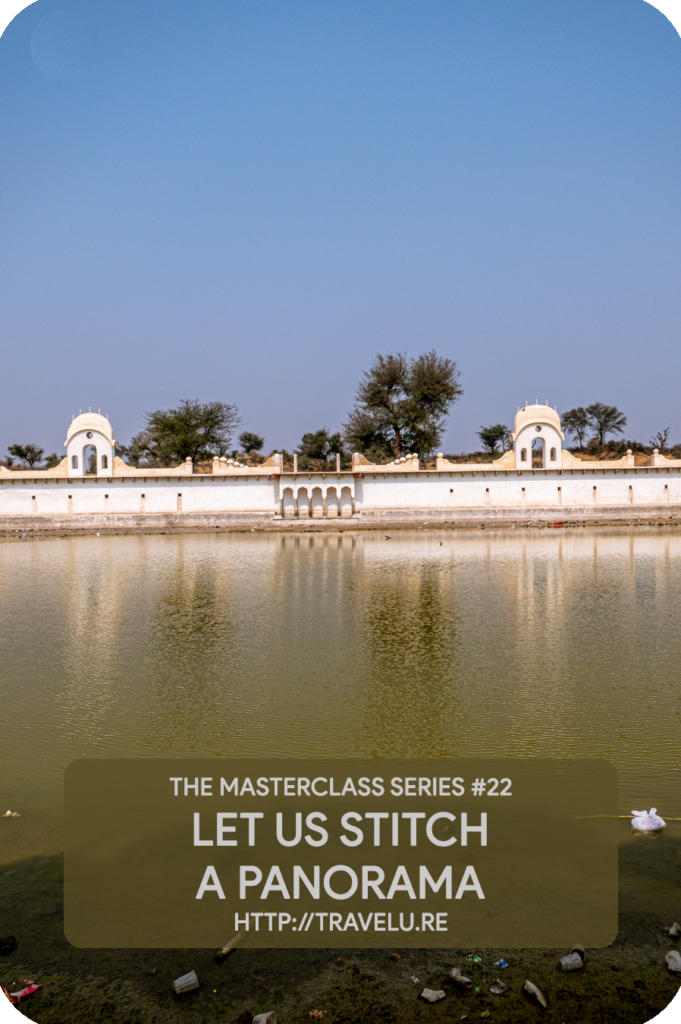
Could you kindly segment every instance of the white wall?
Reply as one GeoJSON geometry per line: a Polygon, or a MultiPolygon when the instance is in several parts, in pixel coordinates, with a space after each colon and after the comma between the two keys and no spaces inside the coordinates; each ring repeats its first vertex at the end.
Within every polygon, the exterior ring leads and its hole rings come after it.
{"type": "Polygon", "coordinates": [[[681,510],[681,467],[641,467],[615,470],[599,468],[565,470],[473,470],[403,472],[322,473],[246,476],[207,475],[202,474],[162,477],[61,478],[4,473],[0,477],[0,517],[142,514],[253,514],[269,516],[279,515],[281,494],[313,495],[313,516],[323,516],[322,498],[329,496],[329,515],[338,514],[333,494],[347,497],[346,514],[351,512],[349,504],[354,497],[355,513],[364,515],[466,510],[545,509],[566,514],[570,508],[588,509],[675,506],[681,510]]]}

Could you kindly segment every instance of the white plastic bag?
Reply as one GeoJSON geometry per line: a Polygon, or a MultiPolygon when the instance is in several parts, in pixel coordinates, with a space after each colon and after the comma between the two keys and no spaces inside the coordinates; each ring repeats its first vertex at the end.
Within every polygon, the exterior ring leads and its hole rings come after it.
{"type": "Polygon", "coordinates": [[[632,810],[633,817],[631,823],[633,828],[643,832],[658,831],[666,827],[666,823],[656,812],[656,808],[652,807],[650,811],[642,811],[632,810]]]}

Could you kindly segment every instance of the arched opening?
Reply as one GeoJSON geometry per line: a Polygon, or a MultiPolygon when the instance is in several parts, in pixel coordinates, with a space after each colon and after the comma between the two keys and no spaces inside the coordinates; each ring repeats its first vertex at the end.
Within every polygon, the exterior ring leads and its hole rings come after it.
{"type": "Polygon", "coordinates": [[[295,506],[293,490],[290,486],[284,489],[283,496],[283,505],[282,507],[283,517],[291,519],[295,517],[295,506]]]}
{"type": "Polygon", "coordinates": [[[531,461],[532,468],[543,468],[544,462],[544,442],[543,438],[534,438],[532,442],[532,463],[531,461]]]}
{"type": "Polygon", "coordinates": [[[342,517],[351,517],[353,512],[352,505],[352,493],[350,487],[343,487],[341,491],[341,505],[340,512],[342,517]]]}
{"type": "Polygon", "coordinates": [[[101,468],[104,469],[108,469],[108,456],[106,455],[102,455],[101,460],[101,468]]]}
{"type": "Polygon", "coordinates": [[[313,518],[322,518],[323,516],[324,501],[321,487],[316,487],[312,489],[311,504],[311,514],[313,518]]]}
{"type": "Polygon", "coordinates": [[[71,460],[71,465],[72,469],[78,469],[78,456],[74,455],[71,460]]]}
{"type": "Polygon", "coordinates": [[[556,449],[557,448],[553,447],[550,450],[550,461],[555,462],[556,460],[556,449]]]}
{"type": "Polygon", "coordinates": [[[338,495],[335,487],[331,487],[327,489],[326,504],[326,514],[327,518],[337,518],[339,514],[338,501],[338,495]]]}
{"type": "Polygon", "coordinates": [[[83,463],[84,473],[87,475],[97,475],[97,449],[95,445],[87,444],[83,450],[83,463]]]}
{"type": "Polygon", "coordinates": [[[527,461],[527,451],[525,448],[521,448],[520,457],[520,461],[523,462],[527,461]]]}
{"type": "Polygon", "coordinates": [[[309,518],[310,513],[308,492],[306,488],[300,488],[297,495],[298,511],[298,518],[309,518]]]}

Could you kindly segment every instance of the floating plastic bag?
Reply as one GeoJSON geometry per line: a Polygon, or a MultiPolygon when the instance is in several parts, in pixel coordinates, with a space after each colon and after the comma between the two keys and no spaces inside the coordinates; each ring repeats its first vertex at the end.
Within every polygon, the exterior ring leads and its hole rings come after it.
{"type": "Polygon", "coordinates": [[[656,812],[656,808],[652,807],[650,811],[642,811],[632,810],[633,817],[631,823],[633,828],[639,831],[644,832],[658,831],[666,827],[666,823],[656,812]]]}

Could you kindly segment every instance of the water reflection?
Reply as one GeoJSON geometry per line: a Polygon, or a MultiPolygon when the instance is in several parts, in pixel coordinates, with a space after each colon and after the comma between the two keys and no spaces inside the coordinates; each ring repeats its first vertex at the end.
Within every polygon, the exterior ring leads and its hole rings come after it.
{"type": "Polygon", "coordinates": [[[676,758],[681,731],[681,700],[676,683],[681,644],[675,614],[681,594],[681,538],[666,530],[505,533],[473,532],[374,533],[74,538],[0,546],[0,632],[4,721],[12,724],[3,734],[4,779],[12,792],[57,800],[64,765],[80,755],[336,755],[436,755],[607,756],[620,768],[622,809],[652,803],[681,816],[676,758]]]}

